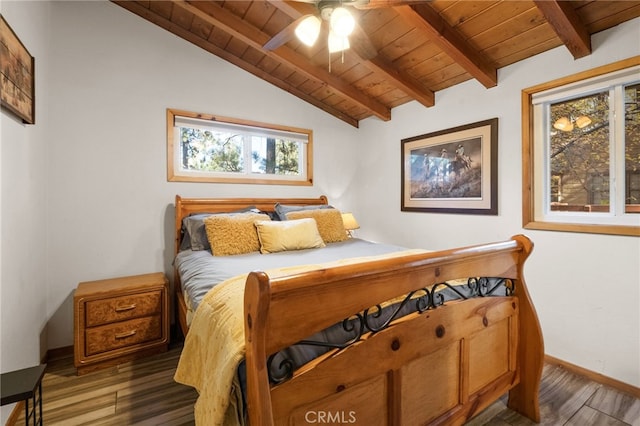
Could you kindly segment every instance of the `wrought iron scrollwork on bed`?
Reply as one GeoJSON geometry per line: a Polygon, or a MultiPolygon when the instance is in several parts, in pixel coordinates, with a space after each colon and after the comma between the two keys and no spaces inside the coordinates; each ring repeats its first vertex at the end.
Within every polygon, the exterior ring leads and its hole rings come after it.
{"type": "MultiPolygon", "coordinates": [[[[513,279],[492,277],[469,277],[465,285],[453,285],[447,282],[442,282],[410,292],[403,299],[384,307],[378,304],[346,318],[339,324],[334,325],[328,333],[319,333],[324,337],[329,335],[333,338],[326,339],[304,339],[291,346],[310,346],[324,348],[316,351],[316,355],[334,349],[344,349],[361,340],[365,334],[372,333],[374,334],[386,329],[397,319],[414,312],[421,313],[438,308],[448,302],[463,300],[479,297],[504,296],[513,296],[515,289],[515,283],[513,279]]],[[[273,354],[267,358],[267,367],[270,383],[275,384],[283,383],[292,377],[297,368],[310,360],[298,360],[288,349],[273,354]]]]}

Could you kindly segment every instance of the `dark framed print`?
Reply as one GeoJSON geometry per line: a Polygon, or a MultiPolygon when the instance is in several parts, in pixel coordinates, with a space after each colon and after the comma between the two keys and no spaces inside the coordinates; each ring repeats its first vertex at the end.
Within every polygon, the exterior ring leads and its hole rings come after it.
{"type": "Polygon", "coordinates": [[[401,211],[407,211],[494,215],[498,215],[498,200],[497,187],[498,171],[497,167],[498,149],[498,117],[478,122],[401,140],[401,211]]]}
{"type": "Polygon", "coordinates": [[[2,16],[0,15],[0,99],[2,108],[11,112],[21,119],[24,123],[31,124],[35,123],[34,59],[2,16]]]}

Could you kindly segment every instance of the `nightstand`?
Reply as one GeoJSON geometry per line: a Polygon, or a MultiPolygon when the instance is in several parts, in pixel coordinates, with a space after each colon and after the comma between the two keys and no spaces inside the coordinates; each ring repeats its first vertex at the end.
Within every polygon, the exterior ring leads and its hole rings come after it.
{"type": "Polygon", "coordinates": [[[168,280],[163,273],[148,274],[79,283],[74,294],[74,362],[78,375],[142,357],[166,351],[169,343],[169,315],[168,280]]]}

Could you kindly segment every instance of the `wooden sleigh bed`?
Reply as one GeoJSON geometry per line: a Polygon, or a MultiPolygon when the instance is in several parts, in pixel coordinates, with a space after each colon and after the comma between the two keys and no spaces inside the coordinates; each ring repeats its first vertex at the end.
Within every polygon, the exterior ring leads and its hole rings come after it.
{"type": "MultiPolygon", "coordinates": [[[[534,245],[526,236],[518,235],[506,241],[441,251],[414,253],[388,258],[377,258],[274,277],[259,271],[249,272],[244,289],[244,325],[246,380],[246,411],[249,425],[302,425],[311,423],[387,425],[463,424],[508,392],[508,406],[536,422],[540,421],[538,395],[543,363],[543,341],[538,319],[523,277],[524,264],[534,245]],[[286,379],[274,381],[268,370],[270,356],[334,324],[343,322],[344,318],[356,318],[362,326],[357,339],[327,352],[290,373],[286,379]],[[420,305],[420,297],[424,302],[414,312],[395,318],[372,332],[366,326],[368,317],[377,315],[380,309],[370,309],[392,299],[420,305]],[[442,283],[469,277],[468,284],[476,283],[475,296],[438,303],[435,289],[442,283]],[[481,284],[488,277],[501,279],[506,289],[505,296],[487,295],[481,284]]],[[[276,203],[295,205],[327,205],[327,198],[283,199],[264,198],[208,199],[190,199],[176,196],[176,247],[180,246],[183,218],[198,212],[230,212],[249,206],[271,213],[276,203]]],[[[179,287],[181,278],[176,276],[177,314],[184,333],[188,335],[187,308],[179,287]]]]}

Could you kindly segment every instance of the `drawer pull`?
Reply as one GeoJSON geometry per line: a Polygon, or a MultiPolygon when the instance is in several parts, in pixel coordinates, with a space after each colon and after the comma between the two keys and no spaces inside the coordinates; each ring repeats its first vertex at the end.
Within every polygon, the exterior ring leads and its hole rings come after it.
{"type": "Polygon", "coordinates": [[[136,334],[136,330],[132,330],[130,331],[116,334],[115,337],[117,339],[121,339],[132,336],[136,334]]]}
{"type": "Polygon", "coordinates": [[[122,306],[117,306],[115,309],[116,312],[122,312],[134,309],[136,308],[136,304],[130,304],[132,305],[122,306]]]}

